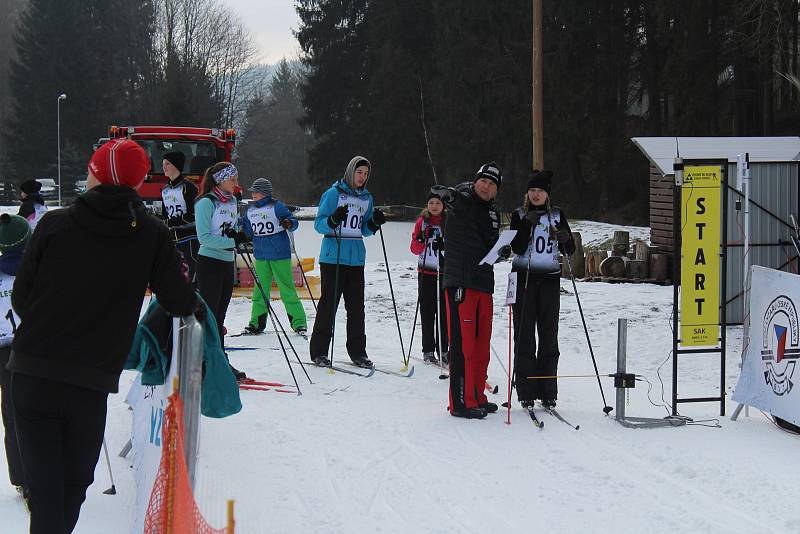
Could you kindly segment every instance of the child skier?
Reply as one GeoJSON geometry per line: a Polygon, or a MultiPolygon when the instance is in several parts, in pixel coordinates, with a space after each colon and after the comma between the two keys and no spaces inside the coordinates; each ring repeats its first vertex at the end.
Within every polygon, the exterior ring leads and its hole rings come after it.
{"type": "Polygon", "coordinates": [[[529,176],[528,187],[523,206],[513,212],[510,227],[518,231],[511,244],[513,251],[517,254],[512,263],[512,271],[517,272],[517,292],[513,312],[515,340],[515,382],[519,400],[524,408],[532,407],[535,400],[539,399],[544,407],[555,407],[557,396],[557,378],[537,379],[526,379],[530,376],[556,376],[559,353],[557,336],[560,304],[560,274],[559,253],[572,254],[576,249],[566,216],[560,208],[551,206],[550,197],[552,172],[535,170],[529,176]],[[536,342],[536,331],[538,331],[538,350],[536,342]]]}
{"type": "Polygon", "coordinates": [[[38,222],[42,217],[48,211],[43,198],[40,192],[42,184],[36,180],[28,180],[20,183],[20,195],[22,202],[19,210],[18,215],[26,219],[30,226],[31,231],[34,230],[38,222]]]}
{"type": "Polygon", "coordinates": [[[441,277],[443,254],[442,246],[445,217],[444,205],[439,195],[433,192],[428,195],[427,205],[418,218],[413,230],[410,248],[413,253],[418,256],[418,303],[421,319],[423,360],[427,362],[438,363],[437,353],[447,362],[448,339],[446,313],[442,312],[446,306],[441,277]],[[439,338],[435,335],[437,319],[439,322],[439,338]]]}
{"type": "Polygon", "coordinates": [[[182,175],[185,164],[185,156],[183,152],[176,151],[163,154],[162,167],[164,173],[169,179],[169,183],[164,186],[161,191],[162,203],[162,217],[166,222],[174,236],[177,247],[183,256],[188,268],[190,281],[195,282],[195,267],[199,245],[197,239],[194,218],[194,206],[198,191],[197,186],[182,175]]]}
{"type": "MultiPolygon", "coordinates": [[[[255,202],[249,207],[242,221],[244,234],[253,241],[256,273],[265,292],[269,291],[273,277],[277,283],[284,306],[294,331],[305,337],[307,329],[307,321],[305,311],[298,296],[293,280],[291,261],[291,249],[288,232],[294,232],[299,226],[297,219],[293,216],[285,204],[273,198],[273,186],[267,178],[257,178],[249,190],[255,202]]],[[[257,285],[252,292],[252,309],[250,322],[245,329],[244,334],[260,334],[266,327],[268,307],[257,285]]]]}
{"type": "Polygon", "coordinates": [[[13,337],[20,322],[19,318],[12,310],[11,302],[12,288],[25,246],[31,234],[31,230],[26,220],[20,216],[3,214],[0,217],[0,287],[0,312],[5,320],[0,322],[0,406],[5,434],[4,445],[10,481],[26,499],[27,492],[14,422],[11,397],[11,374],[6,368],[9,359],[13,337]]]}
{"type": "Polygon", "coordinates": [[[320,256],[321,295],[310,343],[311,360],[318,366],[330,365],[328,351],[339,298],[343,295],[347,312],[347,351],[354,364],[361,367],[372,367],[374,363],[367,357],[366,346],[364,300],[364,277],[365,249],[363,238],[374,234],[386,220],[381,210],[373,209],[373,197],[365,187],[372,167],[365,157],[356,156],[348,163],[343,177],[335,182],[321,197],[314,230],[324,235],[320,256]]]}
{"type": "MultiPolygon", "coordinates": [[[[232,295],[235,264],[235,249],[242,241],[243,236],[236,231],[238,220],[238,204],[234,194],[238,184],[238,169],[230,162],[218,162],[206,170],[203,182],[204,195],[198,199],[195,205],[195,217],[198,240],[200,244],[196,266],[196,274],[198,290],[215,317],[222,347],[224,351],[224,321],[232,295]]],[[[230,366],[238,381],[246,379],[246,374],[230,366]]]]}

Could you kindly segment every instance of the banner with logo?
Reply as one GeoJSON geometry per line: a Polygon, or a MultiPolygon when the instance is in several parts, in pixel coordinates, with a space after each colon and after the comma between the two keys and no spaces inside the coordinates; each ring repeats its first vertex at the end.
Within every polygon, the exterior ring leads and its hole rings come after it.
{"type": "MultiPolygon", "coordinates": [[[[134,474],[136,482],[136,515],[132,533],[143,533],[145,516],[156,475],[158,471],[162,453],[162,427],[164,410],[168,403],[167,398],[171,394],[173,378],[177,373],[178,351],[179,343],[174,342],[172,360],[168,377],[164,385],[156,386],[141,385],[141,375],[137,376],[126,398],[126,402],[132,409],[132,434],[131,434],[134,474]]],[[[177,332],[177,325],[173,324],[173,329],[177,332]]]]}
{"type": "Polygon", "coordinates": [[[722,169],[719,165],[701,166],[685,165],[681,196],[681,250],[680,345],[686,347],[719,345],[720,259],[720,210],[722,169]]]}
{"type": "Polygon", "coordinates": [[[733,396],[734,401],[755,407],[800,426],[800,393],[795,383],[795,369],[800,353],[800,333],[798,329],[798,309],[800,305],[800,276],[754,265],[751,272],[749,335],[740,377],[733,396]]]}

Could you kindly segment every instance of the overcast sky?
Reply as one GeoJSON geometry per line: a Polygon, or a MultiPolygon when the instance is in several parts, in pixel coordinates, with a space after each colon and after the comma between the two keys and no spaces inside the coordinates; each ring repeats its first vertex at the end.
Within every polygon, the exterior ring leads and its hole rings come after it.
{"type": "Polygon", "coordinates": [[[299,52],[298,44],[291,31],[299,26],[299,19],[295,11],[293,0],[223,0],[223,2],[240,15],[255,39],[258,50],[258,62],[271,64],[276,63],[284,56],[288,59],[295,59],[299,52]]]}

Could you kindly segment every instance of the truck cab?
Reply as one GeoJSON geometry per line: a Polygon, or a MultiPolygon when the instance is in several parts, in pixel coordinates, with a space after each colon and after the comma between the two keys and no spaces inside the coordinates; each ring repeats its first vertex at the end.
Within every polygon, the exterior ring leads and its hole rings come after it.
{"type": "Polygon", "coordinates": [[[111,139],[128,138],[142,146],[150,158],[151,167],[145,180],[138,193],[147,204],[161,203],[161,190],[169,179],[163,174],[162,163],[164,153],[178,151],[185,153],[186,163],[183,174],[200,188],[204,173],[207,168],[220,161],[231,161],[237,133],[231,129],[160,126],[109,126],[108,137],[99,139],[95,149],[111,139]]]}

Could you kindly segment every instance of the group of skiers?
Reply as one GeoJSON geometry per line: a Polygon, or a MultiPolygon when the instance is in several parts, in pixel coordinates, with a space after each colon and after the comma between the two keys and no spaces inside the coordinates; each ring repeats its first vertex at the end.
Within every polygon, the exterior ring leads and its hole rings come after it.
{"type": "MultiPolygon", "coordinates": [[[[285,204],[274,198],[271,181],[258,177],[249,189],[253,200],[241,217],[238,206],[238,168],[226,161],[207,168],[200,190],[183,175],[184,155],[176,151],[163,155],[163,171],[170,181],[162,190],[164,224],[149,216],[136,192],[150,168],[150,159],[133,140],[112,140],[97,150],[88,165],[87,191],[68,208],[45,213],[35,183],[23,183],[25,217],[3,214],[0,221],[0,304],[7,320],[0,329],[0,382],[6,453],[11,482],[25,494],[31,513],[31,532],[72,532],[102,447],[108,393],[116,392],[122,367],[129,350],[146,289],[150,287],[169,314],[194,315],[201,321],[217,326],[224,351],[225,318],[232,294],[236,254],[250,255],[245,243],[252,241],[255,280],[251,317],[244,334],[263,333],[271,306],[264,291],[275,279],[293,330],[304,336],[309,325],[292,279],[292,233],[299,223],[285,204]],[[203,300],[214,316],[210,321],[203,300]]],[[[480,262],[498,240],[501,219],[494,200],[504,180],[497,164],[481,165],[473,180],[453,187],[434,186],[412,232],[410,249],[418,258],[418,302],[422,323],[423,361],[449,365],[449,411],[452,416],[479,419],[499,409],[485,395],[492,323],[493,264],[480,262]]],[[[514,257],[512,269],[519,276],[514,314],[516,388],[519,401],[526,407],[537,401],[554,407],[557,396],[556,379],[528,380],[528,376],[555,376],[558,360],[559,252],[571,254],[575,247],[565,214],[550,203],[551,172],[533,171],[522,206],[512,213],[511,228],[517,232],[510,244],[499,249],[499,259],[514,257]]],[[[373,367],[366,346],[364,287],[365,247],[362,239],[379,232],[386,219],[366,187],[371,171],[370,161],[358,155],[350,160],[343,175],[322,195],[313,228],[323,236],[320,258],[321,293],[309,345],[310,358],[318,366],[330,365],[329,354],[339,300],[343,297],[347,314],[346,353],[357,367],[373,367]]],[[[238,381],[247,375],[230,366],[238,381]]]]}

